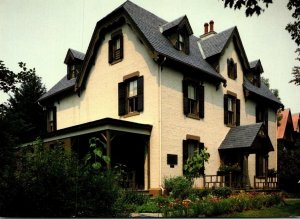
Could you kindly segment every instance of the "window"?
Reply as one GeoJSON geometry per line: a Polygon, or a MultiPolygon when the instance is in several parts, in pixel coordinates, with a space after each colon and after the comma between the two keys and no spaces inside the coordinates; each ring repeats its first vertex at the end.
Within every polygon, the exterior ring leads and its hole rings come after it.
{"type": "Polygon", "coordinates": [[[111,39],[110,41],[109,39],[109,63],[112,64],[113,64],[122,60],[123,58],[123,35],[121,30],[118,31],[112,34],[111,39]]]}
{"type": "Polygon", "coordinates": [[[144,84],[143,76],[139,77],[134,77],[127,79],[122,82],[118,84],[119,102],[119,116],[123,116],[127,114],[130,114],[143,111],[143,82],[144,84]]]}
{"type": "Polygon", "coordinates": [[[50,107],[52,108],[48,108],[47,111],[47,132],[51,132],[56,131],[56,107],[50,107]]]}
{"type": "Polygon", "coordinates": [[[260,87],[261,82],[260,81],[260,75],[258,74],[253,74],[253,82],[252,82],[254,86],[259,87],[260,87]]]}
{"type": "Polygon", "coordinates": [[[229,126],[239,126],[240,124],[240,100],[238,99],[234,96],[227,94],[225,94],[224,97],[224,123],[229,126]]]}
{"type": "Polygon", "coordinates": [[[266,107],[261,106],[257,105],[256,108],[256,123],[258,123],[262,122],[264,125],[266,129],[266,133],[268,130],[268,108],[266,107]]]}
{"type": "Polygon", "coordinates": [[[183,80],[183,88],[184,108],[184,114],[189,117],[196,118],[204,118],[204,86],[202,85],[198,82],[187,80],[183,80]]]}
{"type": "Polygon", "coordinates": [[[237,77],[237,63],[234,63],[234,61],[231,57],[230,59],[227,59],[227,69],[228,77],[232,79],[236,79],[237,77]]]}
{"type": "Polygon", "coordinates": [[[178,33],[177,38],[176,48],[181,51],[182,51],[187,54],[189,54],[189,37],[186,33],[181,31],[181,32],[178,33]]]}
{"type": "Polygon", "coordinates": [[[67,77],[68,80],[75,78],[76,78],[80,69],[80,65],[73,64],[69,64],[67,68],[68,68],[67,77]]]}
{"type": "MultiPolygon", "coordinates": [[[[198,140],[188,139],[187,140],[183,140],[183,167],[187,162],[188,158],[189,158],[195,155],[193,154],[200,153],[200,151],[204,149],[204,143],[199,142],[198,140]]],[[[204,174],[204,166],[201,170],[201,174],[204,174]]],[[[183,170],[183,174],[185,174],[184,171],[184,167],[183,170]]]]}

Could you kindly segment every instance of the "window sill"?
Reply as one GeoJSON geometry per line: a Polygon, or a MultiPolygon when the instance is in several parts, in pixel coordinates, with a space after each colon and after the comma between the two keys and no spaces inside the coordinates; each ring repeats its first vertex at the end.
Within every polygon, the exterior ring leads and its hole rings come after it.
{"type": "Polygon", "coordinates": [[[200,117],[194,114],[187,114],[186,117],[198,120],[200,120],[200,117]]]}
{"type": "Polygon", "coordinates": [[[232,124],[226,124],[226,126],[232,128],[236,127],[236,125],[232,124]]]}
{"type": "Polygon", "coordinates": [[[119,60],[115,60],[108,64],[112,65],[116,64],[122,61],[124,59],[117,59],[119,60]]]}
{"type": "Polygon", "coordinates": [[[140,115],[140,112],[136,112],[138,111],[134,112],[131,112],[123,116],[123,118],[126,118],[138,115],[140,115]]]}

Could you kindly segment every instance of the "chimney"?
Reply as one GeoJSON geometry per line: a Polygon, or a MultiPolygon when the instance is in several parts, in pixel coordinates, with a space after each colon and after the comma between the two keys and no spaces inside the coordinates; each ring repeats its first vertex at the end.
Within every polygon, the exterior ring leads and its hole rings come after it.
{"type": "Polygon", "coordinates": [[[204,26],[204,32],[200,37],[201,39],[205,39],[212,36],[216,34],[216,32],[214,30],[214,22],[212,19],[209,23],[205,23],[204,26]],[[209,26],[209,31],[208,29],[209,26]]]}
{"type": "Polygon", "coordinates": [[[204,34],[207,34],[208,32],[208,23],[205,23],[204,26],[204,34]]]}
{"type": "Polygon", "coordinates": [[[213,24],[214,26],[214,21],[212,19],[209,23],[210,27],[210,32],[214,32],[214,27],[213,24]]]}

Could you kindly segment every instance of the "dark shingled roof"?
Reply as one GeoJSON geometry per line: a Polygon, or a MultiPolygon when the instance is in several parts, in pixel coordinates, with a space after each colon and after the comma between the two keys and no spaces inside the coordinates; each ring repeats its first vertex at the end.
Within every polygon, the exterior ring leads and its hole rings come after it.
{"type": "Polygon", "coordinates": [[[255,123],[255,124],[240,126],[235,127],[230,129],[230,130],[221,144],[219,148],[219,150],[225,149],[250,148],[253,144],[256,137],[261,128],[263,123],[255,123]]]}
{"type": "Polygon", "coordinates": [[[258,59],[259,60],[251,61],[250,64],[249,62],[250,68],[255,68],[260,60],[258,59]]]}
{"type": "Polygon", "coordinates": [[[164,32],[176,26],[183,20],[185,16],[182,16],[178,18],[171,22],[165,24],[161,26],[162,28],[162,32],[164,32]]]}
{"type": "Polygon", "coordinates": [[[41,97],[40,97],[38,101],[42,101],[57,94],[67,90],[71,88],[74,88],[75,83],[76,79],[74,78],[69,80],[67,79],[67,75],[66,75],[56,84],[46,93],[41,97]]]}
{"type": "Polygon", "coordinates": [[[245,76],[244,79],[244,85],[243,83],[244,88],[245,88],[252,93],[261,97],[264,98],[268,99],[277,104],[281,106],[283,106],[283,104],[278,99],[270,90],[263,82],[261,82],[261,86],[259,87],[254,86],[245,76]]]}
{"type": "Polygon", "coordinates": [[[72,53],[74,57],[75,58],[80,60],[84,60],[85,54],[83,53],[70,48],[70,50],[72,53]]]}
{"type": "Polygon", "coordinates": [[[232,34],[236,27],[233,27],[214,35],[204,39],[200,41],[205,57],[208,58],[212,56],[216,55],[222,52],[232,34]]]}
{"type": "Polygon", "coordinates": [[[160,18],[148,11],[140,7],[129,1],[127,1],[122,5],[133,21],[153,48],[159,53],[169,58],[192,67],[197,69],[201,71],[201,73],[210,75],[221,81],[225,81],[225,79],[210,66],[203,58],[200,52],[197,42],[200,39],[192,35],[190,37],[190,53],[186,54],[181,51],[178,51],[164,35],[160,31],[160,27],[170,22],[168,22],[160,18]]]}

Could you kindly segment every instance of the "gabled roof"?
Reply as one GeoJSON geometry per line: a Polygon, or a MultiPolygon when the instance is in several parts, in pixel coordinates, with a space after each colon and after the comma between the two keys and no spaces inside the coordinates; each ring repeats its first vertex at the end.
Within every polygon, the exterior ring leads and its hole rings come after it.
{"type": "Polygon", "coordinates": [[[70,48],[67,53],[65,58],[64,63],[67,64],[70,58],[74,60],[76,59],[82,61],[84,60],[85,54],[83,53],[70,48]]]}
{"type": "MultiPolygon", "coordinates": [[[[225,138],[221,144],[219,148],[219,150],[230,149],[249,149],[253,147],[256,139],[257,139],[259,133],[263,126],[263,123],[255,123],[255,124],[240,126],[235,127],[230,129],[228,133],[225,138]]],[[[268,136],[266,135],[265,137],[267,144],[268,149],[273,150],[274,150],[270,140],[268,136]]]]}
{"type": "Polygon", "coordinates": [[[57,83],[47,92],[41,97],[38,99],[38,103],[39,102],[43,101],[49,98],[54,96],[55,95],[60,94],[68,90],[73,90],[74,88],[75,83],[76,79],[74,78],[69,80],[67,79],[67,75],[66,75],[57,83]]]}
{"type": "Polygon", "coordinates": [[[258,97],[262,98],[268,101],[269,101],[274,104],[278,107],[279,107],[283,108],[283,104],[281,102],[270,90],[262,81],[260,87],[254,86],[244,75],[244,81],[243,85],[246,90],[250,92],[250,94],[251,94],[258,97]]]}
{"type": "Polygon", "coordinates": [[[250,69],[253,69],[259,72],[259,73],[263,73],[263,69],[260,59],[253,61],[249,63],[250,67],[250,69]]]}
{"type": "Polygon", "coordinates": [[[292,114],[292,118],[293,122],[294,131],[299,132],[300,132],[300,113],[295,113],[297,114],[292,114]]]}
{"type": "MultiPolygon", "coordinates": [[[[279,123],[280,123],[280,124],[277,129],[277,139],[283,139],[285,136],[286,130],[288,129],[287,126],[290,125],[292,126],[292,119],[290,109],[286,109],[281,112],[282,117],[279,123]]],[[[292,129],[290,130],[293,130],[293,126],[292,129]]]]}
{"type": "Polygon", "coordinates": [[[245,69],[249,69],[249,62],[242,43],[237,27],[236,26],[216,34],[207,38],[201,39],[200,43],[204,53],[206,59],[216,55],[222,54],[231,39],[234,39],[234,42],[237,47],[238,51],[238,54],[245,69]]]}
{"type": "Polygon", "coordinates": [[[165,24],[161,26],[162,32],[162,33],[166,33],[167,32],[171,29],[177,27],[181,27],[179,26],[185,25],[188,31],[188,34],[191,35],[193,34],[193,32],[187,17],[186,15],[183,16],[178,18],[171,22],[165,24]]]}
{"type": "Polygon", "coordinates": [[[116,21],[116,17],[123,17],[136,31],[145,43],[144,43],[156,57],[163,56],[184,66],[190,67],[196,70],[201,77],[201,75],[213,78],[216,82],[226,82],[226,80],[209,65],[203,58],[200,52],[197,44],[198,38],[192,35],[190,37],[190,53],[186,54],[176,49],[171,43],[160,31],[161,27],[165,25],[168,27],[168,23],[171,27],[175,23],[181,22],[181,18],[170,23],[162,19],[150,12],[140,7],[129,1],[126,2],[98,22],[94,31],[93,36],[87,51],[83,66],[83,70],[78,78],[76,85],[76,89],[79,89],[85,81],[86,75],[89,71],[89,66],[92,62],[93,53],[97,53],[95,47],[100,40],[99,33],[105,29],[110,22],[116,21]]]}

